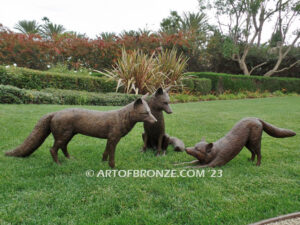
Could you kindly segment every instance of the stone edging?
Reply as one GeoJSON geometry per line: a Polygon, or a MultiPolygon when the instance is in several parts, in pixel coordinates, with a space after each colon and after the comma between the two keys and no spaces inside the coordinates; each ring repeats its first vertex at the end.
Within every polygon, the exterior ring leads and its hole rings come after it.
{"type": "Polygon", "coordinates": [[[254,223],[248,225],[263,225],[268,224],[274,222],[276,222],[289,219],[300,217],[300,212],[294,212],[296,213],[285,214],[287,215],[282,215],[277,217],[271,218],[264,220],[254,223]]]}

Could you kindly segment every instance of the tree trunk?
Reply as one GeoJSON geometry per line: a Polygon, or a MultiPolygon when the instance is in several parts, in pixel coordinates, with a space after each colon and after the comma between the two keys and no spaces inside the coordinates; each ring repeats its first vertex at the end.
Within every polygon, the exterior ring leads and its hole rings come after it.
{"type": "Polygon", "coordinates": [[[278,69],[281,63],[283,58],[282,55],[283,54],[280,54],[278,59],[275,65],[271,70],[264,74],[264,76],[269,77],[273,75],[278,69]]]}
{"type": "Polygon", "coordinates": [[[238,62],[241,70],[243,71],[244,75],[249,76],[250,76],[250,74],[247,66],[245,62],[246,61],[244,61],[240,59],[239,58],[238,62]]]}

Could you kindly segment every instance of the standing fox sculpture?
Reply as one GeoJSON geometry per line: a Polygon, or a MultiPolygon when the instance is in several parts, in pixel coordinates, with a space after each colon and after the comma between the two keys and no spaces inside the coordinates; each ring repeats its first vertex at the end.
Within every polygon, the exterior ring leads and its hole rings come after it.
{"type": "Polygon", "coordinates": [[[171,87],[169,87],[164,90],[160,88],[148,99],[146,100],[151,110],[151,112],[158,121],[154,124],[147,121],[144,122],[144,132],[142,136],[144,144],[142,150],[144,153],[147,148],[157,149],[157,156],[161,154],[165,155],[167,148],[169,144],[173,145],[175,151],[183,151],[185,147],[184,148],[184,143],[180,140],[174,137],[169,137],[165,132],[165,124],[164,120],[163,111],[171,115],[172,111],[169,104],[170,100],[168,92],[171,87]]]}
{"type": "Polygon", "coordinates": [[[69,158],[69,154],[67,150],[67,145],[74,135],[79,134],[100,138],[107,139],[105,151],[103,154],[103,161],[107,161],[109,156],[109,167],[114,168],[115,164],[114,157],[116,145],[117,145],[121,138],[128,134],[137,122],[143,122],[154,123],[158,120],[151,114],[151,111],[146,101],[140,98],[135,101],[118,110],[108,111],[100,111],[80,109],[67,109],[47,114],[40,119],[31,133],[24,142],[20,146],[13,150],[5,153],[6,156],[26,157],[33,153],[44,141],[51,132],[54,137],[54,144],[50,151],[54,161],[59,164],[57,151],[61,149],[66,157],[69,158]]]}
{"type": "Polygon", "coordinates": [[[255,156],[257,156],[257,166],[261,165],[261,146],[262,132],[264,131],[268,134],[273,137],[280,138],[291,137],[297,135],[293,131],[276,127],[260,119],[256,118],[244,118],[235,125],[229,133],[224,137],[213,143],[208,143],[203,139],[193,147],[186,148],[186,152],[191,155],[198,159],[194,161],[178,164],[176,165],[189,164],[198,164],[195,168],[220,166],[224,165],[234,158],[243,148],[245,145],[252,155],[250,160],[255,161],[255,156]]]}

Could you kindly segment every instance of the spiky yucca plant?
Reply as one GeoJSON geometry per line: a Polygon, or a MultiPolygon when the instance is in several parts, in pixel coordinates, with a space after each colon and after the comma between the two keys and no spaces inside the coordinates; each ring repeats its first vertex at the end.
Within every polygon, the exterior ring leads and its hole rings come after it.
{"type": "Polygon", "coordinates": [[[122,85],[126,93],[144,94],[147,92],[153,93],[159,86],[164,88],[171,85],[177,84],[182,77],[182,76],[187,64],[187,58],[180,54],[178,58],[176,49],[170,50],[164,50],[156,55],[153,53],[152,55],[148,55],[139,50],[135,50],[128,54],[125,49],[122,49],[122,56],[117,61],[112,70],[105,70],[104,74],[108,77],[117,81],[117,91],[122,85]]]}
{"type": "Polygon", "coordinates": [[[137,94],[139,93],[143,93],[148,90],[149,81],[157,74],[158,70],[158,66],[153,55],[149,56],[143,53],[139,50],[135,50],[129,54],[125,49],[122,49],[122,56],[117,61],[112,70],[104,70],[106,71],[105,75],[117,81],[118,85],[117,86],[117,90],[122,86],[124,86],[124,91],[127,93],[131,93],[133,92],[137,94]]]}
{"type": "Polygon", "coordinates": [[[180,55],[177,54],[177,50],[173,48],[172,50],[163,50],[157,54],[157,61],[160,66],[160,70],[165,76],[164,82],[163,86],[177,85],[180,80],[181,80],[187,66],[188,58],[181,53],[180,55]]]}

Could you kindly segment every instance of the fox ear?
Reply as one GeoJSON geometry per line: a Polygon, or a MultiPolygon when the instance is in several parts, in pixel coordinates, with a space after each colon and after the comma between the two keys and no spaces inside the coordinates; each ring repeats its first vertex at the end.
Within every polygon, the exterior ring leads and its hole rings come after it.
{"type": "Polygon", "coordinates": [[[163,90],[160,86],[159,90],[158,88],[155,94],[156,96],[161,95],[163,94],[163,90]]]}
{"type": "Polygon", "coordinates": [[[139,105],[143,104],[143,103],[141,98],[137,98],[139,99],[135,100],[134,104],[134,108],[135,108],[139,105]]]}
{"type": "Polygon", "coordinates": [[[202,137],[201,141],[205,141],[205,137],[202,137]]]}
{"type": "Polygon", "coordinates": [[[166,88],[165,91],[168,92],[170,91],[168,90],[170,90],[172,86],[170,86],[166,88]]]}
{"type": "Polygon", "coordinates": [[[146,99],[148,97],[149,93],[147,93],[140,98],[142,99],[146,99]]]}
{"type": "Polygon", "coordinates": [[[213,147],[213,143],[210,143],[206,145],[206,151],[207,153],[211,152],[211,150],[213,147]]]}

